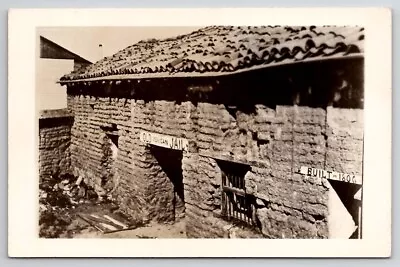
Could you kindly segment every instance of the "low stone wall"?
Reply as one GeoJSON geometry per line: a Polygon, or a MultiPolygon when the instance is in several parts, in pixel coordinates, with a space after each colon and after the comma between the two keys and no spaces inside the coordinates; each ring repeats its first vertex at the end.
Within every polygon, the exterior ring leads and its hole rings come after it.
{"type": "Polygon", "coordinates": [[[50,110],[41,112],[39,119],[39,176],[40,180],[48,178],[55,175],[60,175],[70,173],[70,168],[71,164],[70,157],[71,129],[73,118],[66,110],[50,110]]]}

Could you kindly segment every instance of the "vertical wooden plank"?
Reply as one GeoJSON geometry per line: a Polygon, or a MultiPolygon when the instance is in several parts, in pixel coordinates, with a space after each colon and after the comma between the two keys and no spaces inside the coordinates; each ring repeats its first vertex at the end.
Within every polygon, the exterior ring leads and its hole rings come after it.
{"type": "Polygon", "coordinates": [[[232,193],[229,193],[229,203],[228,201],[229,207],[229,218],[230,220],[233,216],[233,211],[232,200],[233,202],[232,197],[232,193]]]}
{"type": "Polygon", "coordinates": [[[224,191],[223,186],[225,186],[226,182],[226,176],[224,172],[222,170],[222,174],[221,189],[221,205],[222,211],[221,211],[223,216],[226,216],[227,210],[227,204],[226,195],[224,191]]]}
{"type": "MultiPolygon", "coordinates": [[[[227,213],[226,215],[228,216],[226,216],[228,220],[230,220],[231,214],[231,208],[229,202],[230,204],[230,200],[231,201],[229,196],[227,192],[224,192],[226,201],[226,209],[227,213]]],[[[229,178],[229,174],[224,172],[225,176],[225,186],[228,186],[229,188],[229,182],[230,184],[229,178]]]]}
{"type": "Polygon", "coordinates": [[[252,213],[253,215],[253,209],[251,208],[253,208],[251,203],[249,203],[249,221],[250,225],[253,225],[253,218],[252,213]]]}
{"type": "Polygon", "coordinates": [[[240,209],[241,205],[242,198],[239,196],[238,197],[238,205],[237,203],[238,209],[238,216],[239,220],[242,220],[242,213],[240,209]]]}
{"type": "MultiPolygon", "coordinates": [[[[229,217],[230,215],[229,219],[231,220],[233,216],[233,208],[232,203],[233,199],[233,195],[230,191],[229,193],[229,199],[228,203],[229,207],[229,217]]],[[[228,180],[228,186],[231,187],[233,186],[233,182],[231,173],[229,173],[227,174],[228,180]]]]}
{"type": "MultiPolygon", "coordinates": [[[[244,221],[243,220],[243,213],[241,209],[240,210],[239,212],[240,220],[244,221]]],[[[239,199],[239,207],[241,208],[242,207],[242,203],[243,199],[241,196],[239,199]]]]}
{"type": "Polygon", "coordinates": [[[225,191],[224,193],[226,201],[226,213],[227,211],[226,216],[228,220],[230,217],[230,212],[229,201],[230,203],[229,197],[225,191]]]}
{"type": "Polygon", "coordinates": [[[237,200],[235,194],[236,193],[232,193],[233,199],[232,203],[233,209],[233,216],[236,220],[237,216],[236,203],[237,200]]]}
{"type": "Polygon", "coordinates": [[[244,197],[243,200],[243,205],[245,212],[245,216],[244,218],[246,223],[250,223],[248,221],[248,211],[246,197],[244,197]]]}

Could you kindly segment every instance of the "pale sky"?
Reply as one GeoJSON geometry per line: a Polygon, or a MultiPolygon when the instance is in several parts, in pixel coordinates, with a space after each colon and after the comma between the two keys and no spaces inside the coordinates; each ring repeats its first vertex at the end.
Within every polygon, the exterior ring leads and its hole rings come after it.
{"type": "MultiPolygon", "coordinates": [[[[99,44],[103,45],[102,57],[110,56],[123,49],[142,40],[153,38],[162,39],[192,32],[201,27],[54,27],[46,28],[37,28],[37,43],[39,46],[39,40],[38,36],[40,35],[54,42],[68,50],[94,63],[102,58],[100,55],[99,44]]],[[[70,60],[48,59],[37,59],[37,68],[36,87],[37,95],[36,106],[38,110],[48,109],[66,108],[66,88],[56,83],[59,78],[73,70],[73,62],[70,60]]]]}
{"type": "Polygon", "coordinates": [[[133,44],[145,39],[154,38],[160,39],[179,35],[189,33],[200,28],[201,27],[49,27],[40,27],[36,29],[38,34],[52,41],[78,55],[94,63],[100,59],[99,43],[103,45],[103,57],[110,56],[123,49],[133,44]]]}

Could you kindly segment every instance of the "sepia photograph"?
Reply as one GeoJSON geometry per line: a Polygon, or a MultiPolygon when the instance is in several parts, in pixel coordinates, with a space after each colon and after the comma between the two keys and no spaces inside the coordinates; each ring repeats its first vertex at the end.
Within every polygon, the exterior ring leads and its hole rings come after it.
{"type": "Polygon", "coordinates": [[[247,26],[210,26],[196,28],[150,27],[37,28],[40,52],[37,58],[37,105],[40,110],[39,127],[39,236],[45,238],[77,238],[81,237],[124,238],[362,238],[362,219],[364,48],[365,32],[363,26],[287,26],[283,25],[247,26]]]}
{"type": "Polygon", "coordinates": [[[9,100],[8,249],[10,257],[334,257],[389,257],[391,253],[391,39],[390,9],[327,8],[305,9],[244,9],[74,9],[12,10],[9,14],[9,100]]]}

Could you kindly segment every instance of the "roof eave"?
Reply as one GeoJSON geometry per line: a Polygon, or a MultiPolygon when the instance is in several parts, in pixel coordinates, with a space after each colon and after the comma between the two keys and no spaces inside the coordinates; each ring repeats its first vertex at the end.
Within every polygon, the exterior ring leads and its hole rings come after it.
{"type": "Polygon", "coordinates": [[[303,64],[306,63],[332,61],[348,59],[364,59],[364,53],[358,53],[345,56],[341,55],[339,56],[334,56],[323,58],[312,58],[306,59],[299,61],[283,62],[285,61],[280,62],[254,66],[249,68],[236,70],[231,72],[191,72],[159,73],[151,73],[129,74],[121,74],[81,79],[69,80],[60,80],[56,82],[61,84],[61,85],[73,83],[88,82],[92,82],[122,80],[135,80],[146,79],[173,78],[196,77],[217,77],[233,75],[247,72],[257,70],[265,69],[282,66],[303,64]]]}

